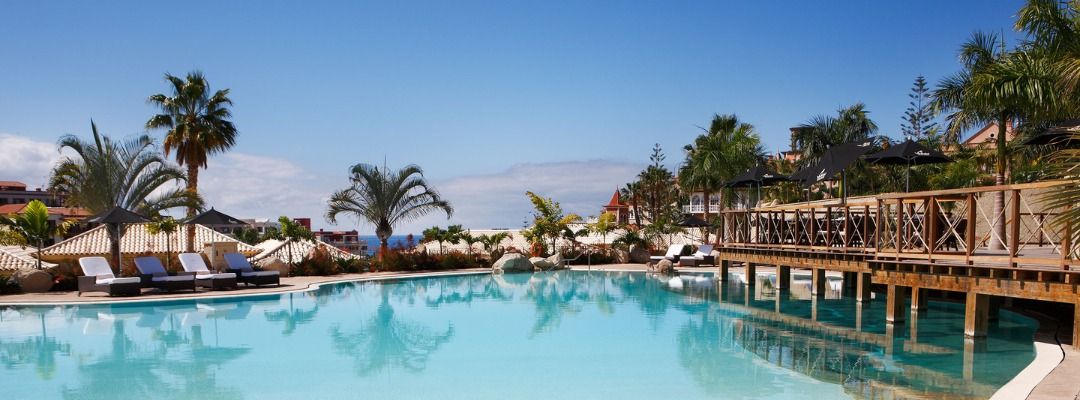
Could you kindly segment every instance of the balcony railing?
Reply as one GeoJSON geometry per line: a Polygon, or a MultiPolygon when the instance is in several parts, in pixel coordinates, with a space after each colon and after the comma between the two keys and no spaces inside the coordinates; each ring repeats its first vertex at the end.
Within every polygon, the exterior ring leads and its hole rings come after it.
{"type": "MultiPolygon", "coordinates": [[[[705,207],[702,203],[697,205],[683,205],[683,213],[698,213],[700,214],[705,212],[705,207]]],[[[718,213],[721,211],[721,207],[718,205],[709,205],[709,213],[718,213]]]]}

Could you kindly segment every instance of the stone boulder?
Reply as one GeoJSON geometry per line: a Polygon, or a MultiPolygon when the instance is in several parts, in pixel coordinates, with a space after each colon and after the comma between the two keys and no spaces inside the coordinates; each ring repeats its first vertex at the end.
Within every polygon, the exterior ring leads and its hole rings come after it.
{"type": "Polygon", "coordinates": [[[530,272],[534,271],[534,267],[527,257],[519,253],[507,253],[493,263],[492,268],[494,272],[498,273],[507,272],[511,273],[516,272],[530,272]]]}
{"type": "Polygon", "coordinates": [[[568,268],[564,260],[560,254],[555,254],[545,259],[546,261],[552,265],[552,269],[557,270],[564,269],[568,268]]]}
{"type": "Polygon", "coordinates": [[[655,264],[653,268],[655,272],[663,274],[669,274],[674,272],[674,263],[670,260],[664,259],[659,261],[655,264]]]}
{"type": "Polygon", "coordinates": [[[283,261],[276,257],[272,257],[258,261],[257,265],[265,271],[278,271],[281,277],[286,277],[290,276],[291,268],[290,264],[283,261]]]}
{"type": "Polygon", "coordinates": [[[554,265],[552,263],[548,262],[546,258],[540,257],[533,257],[529,259],[530,263],[534,266],[536,270],[546,271],[554,269],[554,265]]]}
{"type": "Polygon", "coordinates": [[[645,246],[639,245],[634,245],[630,247],[629,254],[629,262],[642,264],[649,263],[651,255],[649,251],[645,246]]]}
{"type": "Polygon", "coordinates": [[[12,276],[13,280],[18,284],[23,292],[28,293],[39,293],[48,292],[54,284],[52,275],[42,270],[30,269],[16,271],[12,276]]]}
{"type": "Polygon", "coordinates": [[[614,255],[614,263],[621,264],[625,264],[630,263],[630,252],[622,249],[614,249],[613,253],[614,255]]]}

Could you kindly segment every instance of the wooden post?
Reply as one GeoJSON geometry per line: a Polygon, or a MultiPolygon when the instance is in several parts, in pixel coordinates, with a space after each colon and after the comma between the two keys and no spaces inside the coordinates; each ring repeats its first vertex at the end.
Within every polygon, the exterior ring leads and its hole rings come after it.
{"type": "Polygon", "coordinates": [[[1080,349],[1080,302],[1077,302],[1074,306],[1074,313],[1072,343],[1073,350],[1080,349]]]}
{"type": "Polygon", "coordinates": [[[833,232],[832,227],[832,217],[831,206],[827,206],[825,216],[824,243],[826,247],[831,247],[832,243],[833,232]]]}
{"type": "Polygon", "coordinates": [[[965,234],[966,252],[966,261],[968,264],[972,264],[971,257],[976,249],[976,240],[977,210],[978,204],[973,193],[968,193],[966,201],[968,206],[967,211],[967,222],[965,234]]]}
{"type": "Polygon", "coordinates": [[[871,274],[859,272],[856,279],[856,301],[859,303],[871,301],[871,274]]]}
{"type": "Polygon", "coordinates": [[[801,214],[800,210],[796,209],[795,212],[794,223],[793,230],[794,228],[793,241],[794,239],[793,245],[798,247],[801,236],[800,237],[801,214]]]}
{"type": "Polygon", "coordinates": [[[989,295],[975,293],[969,291],[966,295],[965,320],[965,335],[971,337],[985,337],[987,332],[989,305],[989,295]]]}
{"type": "Polygon", "coordinates": [[[897,198],[897,204],[896,237],[896,252],[898,256],[904,247],[901,240],[902,236],[902,231],[905,224],[903,222],[904,207],[902,198],[897,198]]]}
{"type": "MultiPolygon", "coordinates": [[[[1071,228],[1072,230],[1071,222],[1066,222],[1065,227],[1065,231],[1062,237],[1060,245],[1061,261],[1061,270],[1068,270],[1071,257],[1072,248],[1071,247],[1071,228]]],[[[1065,212],[1067,212],[1071,209],[1071,205],[1066,205],[1065,212]]],[[[1067,274],[1066,279],[1070,278],[1067,274]]],[[[1071,221],[1067,219],[1066,221],[1071,221]]]]}
{"type": "Polygon", "coordinates": [[[928,290],[924,288],[916,287],[912,287],[911,306],[911,310],[916,311],[921,311],[927,309],[928,298],[927,294],[928,290]]]}
{"type": "Polygon", "coordinates": [[[863,249],[871,247],[869,242],[871,239],[869,236],[869,231],[868,229],[870,217],[869,205],[864,205],[864,211],[862,221],[863,222],[862,231],[860,236],[862,243],[863,249]]]}
{"type": "Polygon", "coordinates": [[[817,297],[822,297],[825,295],[827,278],[826,277],[826,270],[822,268],[816,268],[812,270],[812,279],[811,294],[817,297]]]}
{"type": "Polygon", "coordinates": [[[890,323],[903,323],[908,310],[905,310],[906,303],[905,288],[894,284],[888,284],[887,289],[886,321],[890,323]]]}
{"type": "Polygon", "coordinates": [[[1014,259],[1018,254],[1020,238],[1020,217],[1021,213],[1020,200],[1020,193],[1018,189],[1014,189],[1011,196],[1012,200],[1012,223],[1008,239],[1009,245],[1010,263],[1012,267],[1016,267],[1017,265],[1014,259]]]}
{"type": "Polygon", "coordinates": [[[788,290],[790,287],[790,266],[776,265],[776,290],[788,290]]]}
{"type": "Polygon", "coordinates": [[[720,263],[719,272],[720,280],[726,282],[728,278],[731,260],[721,260],[720,263]]]}
{"type": "Polygon", "coordinates": [[[927,211],[927,219],[924,223],[927,233],[924,237],[927,241],[926,245],[928,254],[928,260],[933,261],[933,256],[937,242],[938,224],[938,205],[935,197],[931,196],[928,201],[929,207],[930,207],[927,211]]]}
{"type": "Polygon", "coordinates": [[[756,283],[756,266],[754,263],[744,262],[744,268],[746,285],[751,286],[749,287],[754,287],[756,283]]]}

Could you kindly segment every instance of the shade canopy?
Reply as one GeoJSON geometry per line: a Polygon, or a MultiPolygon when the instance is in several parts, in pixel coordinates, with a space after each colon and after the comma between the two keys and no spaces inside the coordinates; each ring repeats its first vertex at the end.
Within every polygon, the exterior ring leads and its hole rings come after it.
{"type": "Polygon", "coordinates": [[[111,209],[88,218],[86,222],[92,223],[113,224],[126,224],[148,222],[148,219],[140,215],[118,206],[111,209]]]}
{"type": "Polygon", "coordinates": [[[237,218],[233,217],[212,208],[204,212],[189,219],[183,222],[187,224],[199,224],[208,226],[229,225],[243,225],[247,223],[237,218]]]}
{"type": "Polygon", "coordinates": [[[915,141],[909,139],[901,143],[890,147],[884,151],[867,156],[865,160],[880,164],[911,165],[916,165],[942,163],[946,163],[952,160],[940,152],[929,148],[915,141]]]}
{"type": "Polygon", "coordinates": [[[708,222],[701,218],[691,214],[687,214],[679,223],[679,226],[688,227],[707,227],[711,225],[708,222]]]}
{"type": "Polygon", "coordinates": [[[863,141],[851,142],[833,146],[829,148],[818,162],[795,173],[791,178],[803,181],[807,186],[821,181],[832,180],[833,177],[855,162],[861,157],[873,149],[873,140],[869,139],[863,141]]]}
{"type": "Polygon", "coordinates": [[[1080,134],[1080,120],[1068,120],[1061,122],[1054,126],[1049,128],[1042,132],[1027,139],[1022,142],[1025,145],[1061,145],[1072,146],[1080,144],[1080,141],[1073,137],[1080,134]]]}
{"type": "Polygon", "coordinates": [[[788,177],[771,171],[766,167],[762,165],[757,165],[725,183],[726,187],[743,187],[769,185],[789,180],[788,177]]]}

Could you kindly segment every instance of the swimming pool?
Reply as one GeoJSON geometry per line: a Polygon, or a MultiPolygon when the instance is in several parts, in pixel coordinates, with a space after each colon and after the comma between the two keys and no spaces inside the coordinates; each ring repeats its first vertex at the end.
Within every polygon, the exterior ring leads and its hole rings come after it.
{"type": "Polygon", "coordinates": [[[0,311],[0,387],[4,398],[134,399],[157,398],[225,399],[302,398],[449,398],[453,399],[666,398],[837,398],[949,394],[986,398],[1034,359],[1032,338],[1036,323],[1003,310],[984,341],[963,340],[963,305],[935,302],[912,323],[886,328],[883,300],[860,306],[844,296],[843,285],[833,281],[825,299],[813,300],[798,274],[790,291],[773,291],[769,275],[759,275],[749,287],[736,278],[721,286],[710,275],[686,276],[676,281],[643,273],[566,271],[555,273],[453,276],[329,284],[313,291],[236,298],[43,307],[8,307],[0,311]]]}

